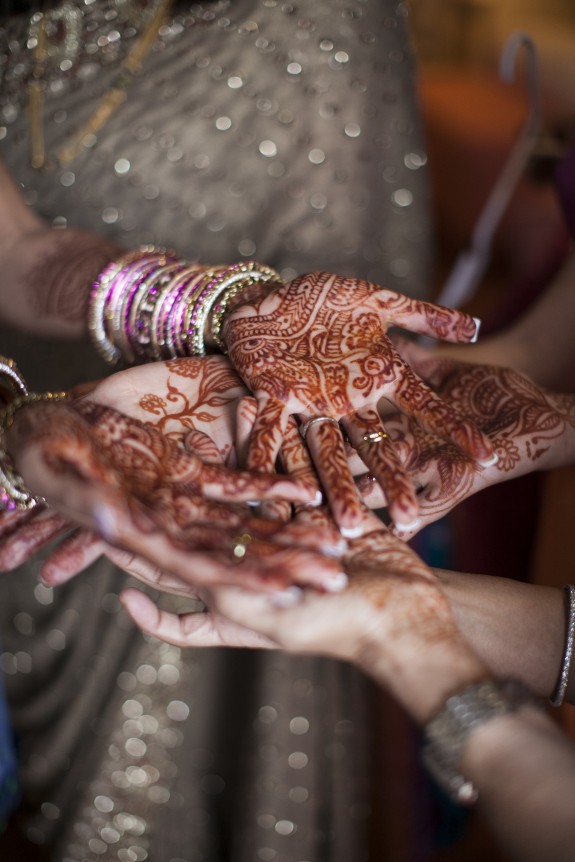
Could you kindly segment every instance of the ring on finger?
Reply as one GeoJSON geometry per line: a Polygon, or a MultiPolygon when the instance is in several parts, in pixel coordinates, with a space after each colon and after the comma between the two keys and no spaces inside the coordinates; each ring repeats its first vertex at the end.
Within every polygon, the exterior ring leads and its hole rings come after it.
{"type": "Polygon", "coordinates": [[[249,544],[254,540],[250,533],[245,532],[245,533],[235,536],[232,540],[232,555],[235,561],[240,561],[245,557],[249,544]]]}
{"type": "Polygon", "coordinates": [[[300,433],[304,441],[306,440],[306,437],[309,430],[313,425],[323,422],[330,422],[336,425],[339,429],[339,424],[338,420],[333,417],[326,415],[318,415],[309,419],[300,429],[300,433]]]}
{"type": "Polygon", "coordinates": [[[389,434],[382,430],[378,430],[365,433],[362,438],[362,441],[357,448],[359,449],[373,445],[382,441],[389,438],[389,434]]]}

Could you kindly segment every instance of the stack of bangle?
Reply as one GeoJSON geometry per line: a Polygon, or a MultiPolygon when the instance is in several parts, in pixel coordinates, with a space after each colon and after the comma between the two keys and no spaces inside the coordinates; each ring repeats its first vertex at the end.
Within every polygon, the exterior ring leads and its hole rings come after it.
{"type": "Polygon", "coordinates": [[[186,356],[202,356],[206,353],[205,337],[206,329],[219,348],[226,352],[221,335],[224,316],[231,299],[248,286],[264,282],[282,283],[281,277],[273,270],[253,262],[208,267],[180,260],[172,252],[148,247],[135,252],[130,252],[108,265],[95,281],[90,295],[88,325],[96,349],[110,364],[122,359],[128,363],[160,360],[186,356]]]}
{"type": "Polygon", "coordinates": [[[45,502],[44,498],[32,494],[26,487],[22,479],[16,472],[4,445],[4,435],[12,423],[16,411],[25,405],[40,401],[59,401],[69,396],[64,392],[30,393],[22,376],[13,360],[0,356],[0,388],[6,396],[4,407],[0,416],[0,511],[13,511],[17,509],[31,509],[40,504],[45,502]]]}

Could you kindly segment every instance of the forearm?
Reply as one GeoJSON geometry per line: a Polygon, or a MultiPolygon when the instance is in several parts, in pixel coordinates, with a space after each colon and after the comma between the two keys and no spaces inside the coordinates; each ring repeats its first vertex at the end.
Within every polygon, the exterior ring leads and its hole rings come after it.
{"type": "Polygon", "coordinates": [[[95,236],[75,230],[53,230],[42,228],[35,232],[25,235],[18,240],[5,260],[0,291],[0,305],[3,318],[14,326],[36,334],[65,338],[81,338],[88,334],[87,316],[88,300],[92,284],[105,265],[120,254],[120,248],[95,236]]]}
{"type": "Polygon", "coordinates": [[[478,727],[470,736],[464,750],[461,765],[461,772],[473,782],[479,793],[479,803],[500,842],[513,858],[525,862],[569,862],[573,859],[575,844],[575,748],[544,712],[527,706],[516,713],[496,718],[478,727]]]}
{"type": "Polygon", "coordinates": [[[90,234],[74,230],[51,230],[24,202],[16,185],[0,162],[0,316],[13,326],[33,333],[68,338],[80,338],[87,334],[87,304],[91,285],[106,263],[118,256],[121,250],[114,244],[90,234]]]}
{"type": "MultiPolygon", "coordinates": [[[[515,676],[526,682],[538,695],[549,697],[557,683],[562,660],[565,638],[565,608],[562,590],[522,583],[505,578],[466,574],[437,570],[437,574],[446,593],[460,629],[476,653],[497,676],[515,676]]],[[[567,692],[567,699],[575,703],[575,685],[571,684],[567,692]]]]}

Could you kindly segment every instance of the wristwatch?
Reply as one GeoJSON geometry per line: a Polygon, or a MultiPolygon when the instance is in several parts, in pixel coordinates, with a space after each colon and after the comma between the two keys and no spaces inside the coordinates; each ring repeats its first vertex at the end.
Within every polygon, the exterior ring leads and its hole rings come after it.
{"type": "Polygon", "coordinates": [[[464,747],[469,736],[478,726],[496,717],[515,712],[525,705],[534,705],[538,702],[529,688],[517,678],[483,680],[469,686],[449,697],[440,711],[426,724],[424,732],[425,741],[422,756],[424,764],[438,783],[454,801],[461,805],[470,805],[478,799],[478,793],[474,785],[461,774],[459,766],[464,747]]]}

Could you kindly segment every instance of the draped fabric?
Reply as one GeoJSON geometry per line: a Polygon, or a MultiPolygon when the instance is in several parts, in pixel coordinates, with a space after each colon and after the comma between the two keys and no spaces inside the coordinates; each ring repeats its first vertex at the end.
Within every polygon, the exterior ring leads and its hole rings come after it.
{"type": "MultiPolygon", "coordinates": [[[[125,101],[80,155],[64,168],[36,173],[29,164],[29,133],[23,82],[30,71],[27,16],[11,18],[0,36],[3,77],[0,116],[0,154],[21,185],[26,200],[56,228],[80,227],[114,239],[126,248],[152,242],[211,263],[253,258],[278,268],[286,278],[316,268],[365,277],[406,293],[425,295],[429,272],[426,157],[419,127],[405,5],[394,0],[306,0],[294,4],[267,0],[222,1],[202,6],[179,4],[130,88],[125,101]]],[[[103,560],[66,586],[51,591],[38,582],[38,560],[0,579],[1,660],[20,750],[24,805],[19,823],[28,840],[44,848],[54,862],[88,860],[179,862],[360,862],[367,859],[371,817],[372,693],[370,683],[350,666],[322,659],[228,650],[181,651],[141,636],[125,618],[117,597],[127,578],[103,560]]],[[[84,38],[89,48],[71,73],[48,69],[43,122],[47,153],[53,153],[91,113],[109,89],[127,48],[138,34],[120,17],[123,4],[106,0],[86,6],[84,38]]],[[[33,339],[3,327],[0,333],[2,352],[15,358],[33,389],[64,387],[108,373],[88,343],[33,339]]]]}

